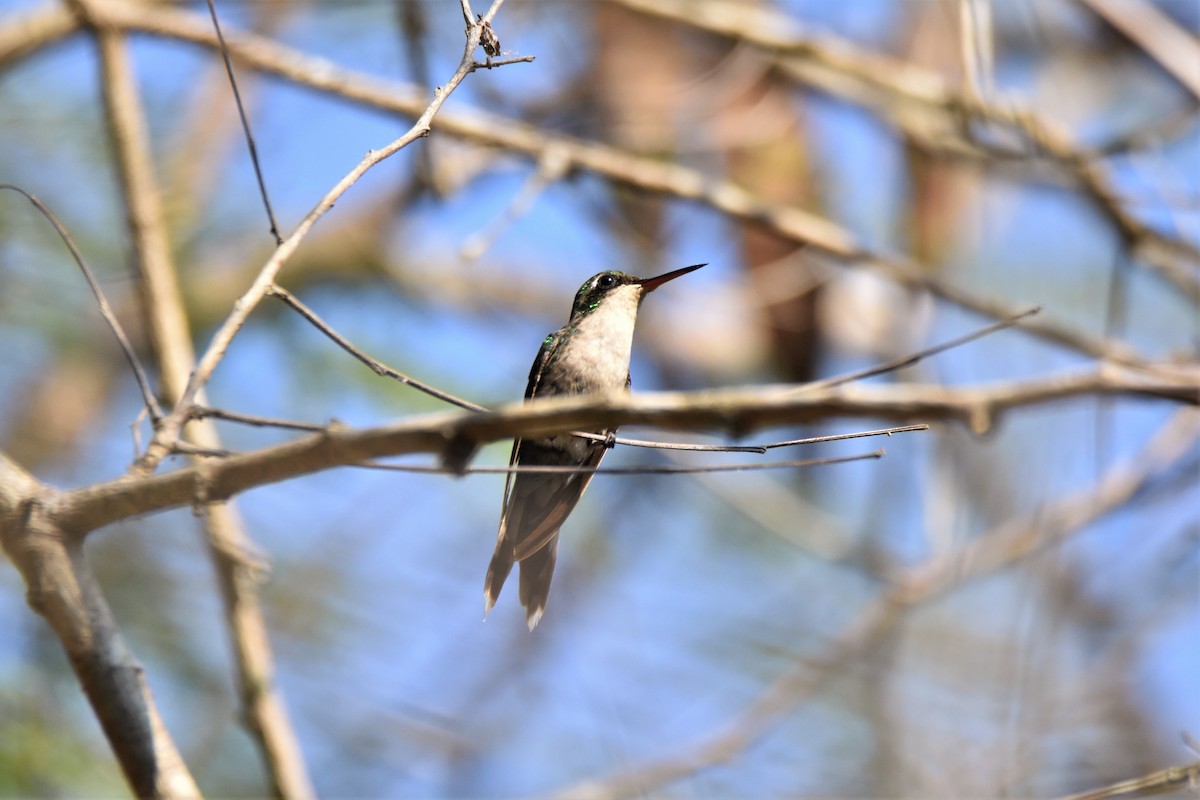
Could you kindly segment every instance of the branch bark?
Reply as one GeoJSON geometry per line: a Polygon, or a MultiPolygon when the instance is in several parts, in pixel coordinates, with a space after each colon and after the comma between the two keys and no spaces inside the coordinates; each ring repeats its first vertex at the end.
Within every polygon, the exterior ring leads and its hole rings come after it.
{"type": "Polygon", "coordinates": [[[37,481],[12,460],[0,453],[0,544],[25,581],[29,606],[47,621],[62,645],[133,792],[140,797],[200,798],[200,793],[162,721],[140,665],[129,651],[105,601],[85,562],[82,537],[47,516],[44,509],[56,499],[58,493],[37,481]]]}
{"type": "Polygon", "coordinates": [[[83,533],[131,516],[197,503],[217,502],[256,487],[331,468],[356,464],[376,458],[419,453],[433,453],[453,464],[464,465],[479,445],[504,438],[538,436],[579,429],[618,427],[631,424],[683,430],[716,429],[740,436],[761,428],[810,422],[824,418],[856,416],[903,421],[940,418],[970,424],[978,433],[988,430],[998,413],[1020,406],[1044,403],[1078,395],[1124,394],[1200,404],[1194,381],[1154,385],[1136,380],[1124,383],[1102,372],[998,386],[958,389],[936,386],[842,386],[806,391],[803,386],[754,387],[685,393],[646,393],[608,398],[582,397],[554,398],[506,406],[491,412],[447,412],[419,416],[375,428],[353,429],[338,425],[285,444],[205,462],[167,474],[133,475],[60,494],[47,511],[58,523],[83,533]]]}

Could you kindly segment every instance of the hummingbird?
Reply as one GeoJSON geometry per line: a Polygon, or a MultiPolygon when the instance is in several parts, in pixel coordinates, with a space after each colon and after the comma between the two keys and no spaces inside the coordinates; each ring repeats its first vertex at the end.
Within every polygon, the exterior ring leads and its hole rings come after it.
{"type": "MultiPolygon", "coordinates": [[[[526,402],[539,397],[621,393],[629,390],[632,340],[638,310],[645,296],[669,281],[705,266],[699,263],[644,280],[620,271],[603,271],[589,278],[576,292],[568,324],[545,338],[531,368],[525,394],[526,402]]],[[[535,628],[544,612],[557,556],[559,530],[583,494],[594,473],[584,471],[559,473],[508,473],[495,549],[484,580],[485,617],[493,606],[515,561],[519,564],[519,593],[530,631],[535,628]]],[[[596,468],[611,444],[616,429],[593,431],[607,440],[597,441],[567,433],[541,438],[515,440],[509,466],[552,466],[596,468]]]]}

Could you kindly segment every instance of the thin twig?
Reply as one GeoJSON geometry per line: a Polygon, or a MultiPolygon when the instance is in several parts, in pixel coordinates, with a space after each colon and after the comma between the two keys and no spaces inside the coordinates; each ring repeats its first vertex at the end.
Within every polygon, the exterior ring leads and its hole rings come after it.
{"type": "Polygon", "coordinates": [[[1016,325],[1022,320],[1041,312],[1041,306],[1036,306],[995,323],[983,327],[963,335],[881,364],[861,370],[808,383],[801,387],[797,391],[826,389],[901,369],[915,364],[927,358],[958,347],[1016,325]]]}
{"type": "Polygon", "coordinates": [[[883,429],[790,440],[768,444],[762,447],[768,449],[837,441],[884,435],[889,437],[895,434],[906,432],[928,430],[930,426],[926,424],[914,424],[883,429]]]}
{"type": "Polygon", "coordinates": [[[162,416],[162,412],[151,389],[145,372],[131,345],[92,271],[85,260],[67,229],[52,210],[36,196],[17,186],[9,184],[0,184],[0,189],[9,189],[26,197],[52,225],[68,249],[84,276],[96,300],[100,313],[114,334],[133,373],[140,390],[146,410],[155,425],[162,416]]]}
{"type": "Polygon", "coordinates": [[[232,63],[219,22],[214,0],[206,0],[221,53],[241,122],[254,172],[264,207],[270,226],[269,230],[277,246],[282,244],[282,239],[270,201],[255,142],[236,79],[232,63]]]}
{"type": "Polygon", "coordinates": [[[317,432],[330,429],[331,425],[280,419],[235,412],[203,406],[197,406],[193,408],[193,417],[198,419],[210,418],[259,427],[269,427],[310,432],[317,432]]]}
{"type": "Polygon", "coordinates": [[[362,351],[326,323],[310,308],[291,293],[276,284],[271,284],[265,288],[265,295],[276,297],[302,316],[311,324],[346,352],[369,368],[379,376],[389,377],[443,402],[471,411],[487,411],[485,407],[464,399],[400,372],[386,365],[362,351]]]}
{"type": "Polygon", "coordinates": [[[882,458],[887,453],[882,448],[870,452],[848,456],[772,462],[745,462],[734,464],[688,466],[668,465],[643,465],[627,467],[584,467],[527,465],[523,466],[481,466],[455,470],[443,466],[366,463],[350,465],[364,468],[416,473],[445,475],[480,474],[576,474],[581,473],[597,475],[627,476],[693,474],[785,469],[825,466],[882,458]]]}
{"type": "Polygon", "coordinates": [[[489,59],[484,62],[475,61],[474,65],[475,69],[491,69],[517,63],[529,63],[536,60],[536,56],[532,55],[514,56],[501,59],[489,59]]]}

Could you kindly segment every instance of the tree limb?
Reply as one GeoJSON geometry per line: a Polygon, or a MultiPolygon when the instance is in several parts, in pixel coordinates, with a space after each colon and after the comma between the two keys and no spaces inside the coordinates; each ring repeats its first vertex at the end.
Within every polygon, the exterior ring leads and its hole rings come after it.
{"type": "Polygon", "coordinates": [[[52,505],[58,493],[39,482],[4,455],[0,453],[0,544],[25,581],[29,606],[47,621],[62,645],[133,792],[140,797],[200,798],[200,793],[162,721],[140,665],[127,648],[105,600],[90,573],[82,551],[83,539],[70,529],[62,527],[45,513],[46,505],[52,505]]]}

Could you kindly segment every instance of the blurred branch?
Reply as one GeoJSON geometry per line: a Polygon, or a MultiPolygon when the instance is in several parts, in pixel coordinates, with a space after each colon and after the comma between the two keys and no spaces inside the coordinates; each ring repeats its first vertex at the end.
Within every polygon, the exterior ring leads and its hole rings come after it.
{"type": "Polygon", "coordinates": [[[1123,507],[1148,483],[1183,457],[1200,437],[1200,413],[1189,408],[1173,416],[1134,459],[1113,469],[1092,489],[1028,517],[1015,519],[974,541],[982,543],[992,540],[1034,542],[1039,546],[1001,547],[1002,556],[991,560],[964,559],[954,556],[918,568],[867,603],[849,626],[816,658],[803,660],[774,683],[718,733],[681,754],[652,761],[604,779],[586,780],[552,794],[561,800],[608,800],[652,793],[666,785],[735,758],[767,733],[771,727],[816,693],[829,680],[867,652],[906,611],[991,572],[1009,566],[1044,547],[1080,532],[1084,526],[1123,507]],[[946,568],[962,564],[965,568],[946,568]]]}
{"type": "Polygon", "coordinates": [[[79,26],[75,17],[62,3],[48,7],[35,9],[18,13],[8,18],[0,28],[0,66],[19,60],[65,38],[78,30],[79,26]]]}
{"type": "Polygon", "coordinates": [[[1077,0],[1090,9],[1140,48],[1195,97],[1200,98],[1200,42],[1152,3],[1141,0],[1077,0]]]}
{"type": "Polygon", "coordinates": [[[1060,800],[1105,800],[1109,798],[1137,798],[1153,796],[1188,789],[1194,791],[1200,783],[1200,761],[1185,766],[1168,768],[1133,779],[1122,781],[1097,789],[1062,797],[1060,800]]]}
{"type": "MultiPolygon", "coordinates": [[[[166,231],[160,192],[150,158],[152,150],[144,112],[124,35],[118,31],[97,29],[105,109],[126,210],[141,292],[142,311],[152,335],[167,399],[177,402],[196,363],[189,326],[166,231]]],[[[255,569],[245,556],[251,547],[242,521],[233,505],[207,506],[202,518],[219,583],[236,662],[245,724],[259,748],[273,792],[282,798],[306,798],[315,796],[295,734],[274,681],[273,659],[258,596],[255,569]]],[[[182,433],[201,448],[219,448],[222,442],[212,421],[195,421],[182,433]]]]}
{"type": "Polygon", "coordinates": [[[200,798],[200,793],[162,721],[141,666],[127,648],[111,612],[88,567],[82,549],[82,540],[74,532],[58,525],[44,513],[45,505],[53,502],[56,491],[40,483],[7,457],[0,453],[0,544],[25,581],[27,604],[47,621],[59,640],[126,777],[133,792],[140,797],[200,798]]]}
{"type": "Polygon", "coordinates": [[[845,386],[798,394],[795,386],[754,387],[685,393],[647,393],[630,396],[556,398],[513,404],[489,412],[448,412],[418,416],[383,426],[356,430],[336,423],[321,432],[283,444],[200,464],[163,475],[130,476],[61,494],[52,514],[73,530],[85,532],[131,516],[190,504],[221,501],[249,489],[335,467],[351,465],[376,458],[415,453],[433,453],[462,466],[480,445],[499,439],[548,435],[576,429],[636,424],[683,430],[714,429],[741,436],[755,429],[809,422],[830,417],[862,416],[906,421],[914,417],[963,421],[979,432],[989,429],[999,411],[1079,395],[1125,394],[1166,398],[1193,404],[1200,402],[1194,382],[1154,384],[1104,371],[984,388],[950,388],[939,386],[845,386]]]}
{"type": "Polygon", "coordinates": [[[1106,168],[1086,155],[1067,135],[1030,111],[985,102],[978,98],[956,94],[938,73],[867,49],[832,35],[802,30],[791,18],[766,7],[752,8],[725,0],[608,0],[643,13],[753,45],[774,56],[794,79],[857,104],[867,106],[925,144],[936,147],[948,140],[961,140],[955,151],[974,150],[977,155],[989,156],[988,149],[968,139],[964,118],[977,118],[1018,130],[1040,155],[1048,156],[1057,167],[1067,173],[1121,235],[1135,258],[1175,285],[1192,304],[1200,303],[1200,249],[1190,242],[1151,229],[1126,210],[1106,168]]]}
{"type": "MultiPolygon", "coordinates": [[[[616,148],[547,133],[526,123],[481,112],[453,111],[438,115],[439,132],[540,159],[552,149],[569,163],[572,170],[585,170],[633,187],[703,203],[737,219],[759,225],[790,241],[808,243],[845,262],[865,264],[899,284],[923,290],[952,304],[1001,320],[1021,313],[1019,307],[952,286],[936,278],[911,260],[869,252],[845,228],[796,208],[765,202],[747,190],[687,167],[629,154],[616,148]]],[[[225,37],[231,55],[246,65],[346,99],[407,116],[423,115],[414,130],[428,124],[426,95],[420,88],[385,82],[345,69],[325,59],[308,56],[264,38],[233,31],[225,37]]],[[[125,29],[189,41],[215,49],[219,43],[202,17],[163,6],[132,6],[119,0],[105,4],[105,23],[125,29]]],[[[1149,362],[1124,342],[1108,340],[1044,315],[1023,325],[1022,330],[1077,351],[1133,367],[1149,368],[1149,362]]],[[[317,217],[370,165],[365,161],[320,203],[264,268],[263,277],[242,299],[261,298],[261,292],[317,217]]],[[[218,361],[233,334],[222,330],[210,348],[210,359],[218,361]]],[[[889,76],[907,74],[905,64],[889,65],[889,76]]],[[[202,359],[203,375],[209,370],[202,359]]],[[[444,94],[434,102],[439,107],[444,94]]]]}
{"type": "Polygon", "coordinates": [[[1182,459],[1200,438],[1200,414],[1193,408],[1180,410],[1165,423],[1138,456],[1130,462],[1113,468],[1092,488],[1064,498],[1027,518],[1018,518],[1006,522],[934,562],[912,570],[896,582],[898,593],[909,601],[963,582],[973,576],[993,572],[1056,543],[1104,515],[1124,506],[1154,477],[1182,459]]]}

